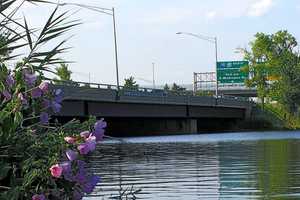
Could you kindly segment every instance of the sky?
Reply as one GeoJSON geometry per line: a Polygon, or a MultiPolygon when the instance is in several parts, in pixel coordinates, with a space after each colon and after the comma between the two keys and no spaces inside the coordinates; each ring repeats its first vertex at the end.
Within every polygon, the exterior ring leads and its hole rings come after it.
{"type": "MultiPolygon", "coordinates": [[[[177,35],[176,32],[189,32],[218,38],[218,57],[219,61],[241,60],[243,56],[234,52],[237,47],[249,47],[249,43],[257,32],[272,33],[281,30],[287,30],[300,40],[300,32],[298,20],[300,16],[300,0],[150,0],[60,0],[60,2],[75,3],[110,8],[115,6],[116,14],[120,82],[123,83],[124,78],[134,76],[140,85],[151,85],[152,77],[152,63],[155,63],[155,82],[162,85],[166,83],[191,84],[193,80],[193,72],[209,72],[215,70],[215,50],[213,44],[188,35],[177,35]]],[[[68,41],[67,45],[73,48],[62,57],[75,62],[68,65],[73,73],[72,78],[77,81],[89,81],[89,76],[92,83],[116,84],[116,78],[112,16],[94,12],[90,10],[82,9],[71,17],[79,19],[84,23],[72,31],[73,37],[68,41]]],[[[30,27],[37,28],[41,26],[54,8],[50,6],[36,6],[26,4],[21,13],[27,18],[30,27]]],[[[69,6],[60,8],[61,12],[65,10],[78,11],[76,7],[69,6]]]]}

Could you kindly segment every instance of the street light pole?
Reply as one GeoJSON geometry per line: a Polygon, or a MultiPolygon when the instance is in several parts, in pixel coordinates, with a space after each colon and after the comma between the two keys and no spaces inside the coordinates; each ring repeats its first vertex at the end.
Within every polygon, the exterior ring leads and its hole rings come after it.
{"type": "Polygon", "coordinates": [[[153,81],[153,89],[155,89],[155,64],[153,61],[152,66],[153,81]]]}
{"type": "MultiPolygon", "coordinates": [[[[218,81],[218,72],[217,68],[218,64],[218,42],[217,37],[212,37],[196,34],[185,32],[178,32],[175,34],[183,34],[192,36],[202,40],[205,40],[214,44],[215,46],[215,60],[216,64],[215,62],[216,67],[215,65],[216,82],[216,87],[215,94],[218,99],[218,92],[219,88],[218,81]]],[[[195,85],[194,88],[196,88],[195,85]]],[[[195,90],[194,92],[196,92],[195,90]]]]}
{"type": "Polygon", "coordinates": [[[216,67],[215,71],[216,77],[216,89],[215,94],[217,99],[218,97],[218,92],[219,88],[218,79],[218,42],[217,37],[213,38],[215,39],[215,53],[216,59],[215,57],[216,61],[216,67]]]}
{"type": "Polygon", "coordinates": [[[94,6],[84,5],[86,4],[70,3],[59,3],[56,5],[61,6],[77,6],[86,9],[96,12],[112,16],[113,20],[113,24],[114,40],[115,58],[116,71],[117,81],[117,90],[119,91],[120,86],[119,81],[118,56],[117,39],[116,27],[116,23],[115,10],[113,6],[110,10],[110,8],[106,8],[94,6]]]}
{"type": "Polygon", "coordinates": [[[116,25],[115,14],[115,10],[113,6],[112,10],[113,22],[114,33],[114,37],[115,53],[115,62],[116,68],[117,84],[117,90],[119,91],[120,84],[119,83],[119,76],[118,61],[118,55],[117,40],[116,25]]]}

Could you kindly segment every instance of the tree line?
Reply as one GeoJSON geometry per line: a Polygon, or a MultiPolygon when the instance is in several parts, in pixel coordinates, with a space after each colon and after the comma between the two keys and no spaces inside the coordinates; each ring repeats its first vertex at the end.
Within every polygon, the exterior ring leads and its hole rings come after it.
{"type": "Polygon", "coordinates": [[[249,62],[249,66],[243,70],[249,71],[249,78],[246,82],[247,87],[256,87],[258,92],[258,96],[261,100],[262,106],[264,108],[266,102],[272,102],[277,105],[283,107],[285,111],[295,116],[297,116],[299,112],[300,100],[300,60],[298,43],[295,37],[287,31],[279,31],[273,34],[257,33],[253,41],[250,42],[250,49],[242,49],[245,59],[249,62]]]}

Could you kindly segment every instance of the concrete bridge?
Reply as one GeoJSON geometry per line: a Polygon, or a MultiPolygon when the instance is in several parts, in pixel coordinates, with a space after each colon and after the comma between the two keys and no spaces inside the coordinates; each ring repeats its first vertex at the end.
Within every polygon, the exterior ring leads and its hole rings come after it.
{"type": "Polygon", "coordinates": [[[232,97],[222,97],[218,98],[206,96],[194,96],[190,94],[174,94],[159,90],[140,88],[137,90],[131,90],[121,87],[117,91],[116,86],[96,84],[79,83],[75,86],[69,85],[57,85],[54,87],[61,88],[64,92],[63,109],[59,117],[68,118],[74,117],[81,118],[87,117],[91,115],[99,117],[103,117],[113,125],[111,132],[118,136],[130,133],[134,134],[167,133],[194,133],[208,129],[222,130],[237,120],[243,120],[250,116],[252,103],[243,99],[232,97]]]}

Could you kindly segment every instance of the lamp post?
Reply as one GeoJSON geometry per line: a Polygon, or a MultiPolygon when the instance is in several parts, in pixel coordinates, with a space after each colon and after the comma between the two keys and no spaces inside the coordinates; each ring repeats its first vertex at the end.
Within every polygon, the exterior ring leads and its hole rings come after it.
{"type": "Polygon", "coordinates": [[[95,6],[91,6],[83,4],[75,3],[58,3],[55,5],[62,6],[75,6],[90,10],[96,12],[112,16],[113,22],[113,26],[114,42],[115,60],[116,71],[117,85],[117,90],[119,91],[120,86],[119,81],[119,76],[118,53],[117,39],[116,24],[115,9],[114,7],[110,8],[106,8],[95,6]]]}
{"type": "Polygon", "coordinates": [[[214,44],[215,46],[215,60],[216,64],[215,68],[216,74],[216,87],[215,94],[218,99],[218,89],[219,91],[218,84],[218,74],[217,70],[218,60],[218,44],[217,37],[211,37],[198,34],[196,34],[185,32],[178,32],[175,34],[182,34],[192,36],[202,40],[204,40],[214,44]]]}
{"type": "Polygon", "coordinates": [[[152,76],[153,83],[152,81],[153,85],[153,89],[155,89],[155,64],[153,61],[152,66],[152,72],[153,78],[152,76]]]}
{"type": "Polygon", "coordinates": [[[114,34],[115,53],[115,60],[116,68],[117,84],[117,90],[119,91],[120,84],[119,83],[119,76],[118,61],[118,55],[117,40],[116,26],[115,11],[114,6],[112,9],[113,22],[114,34]]]}

